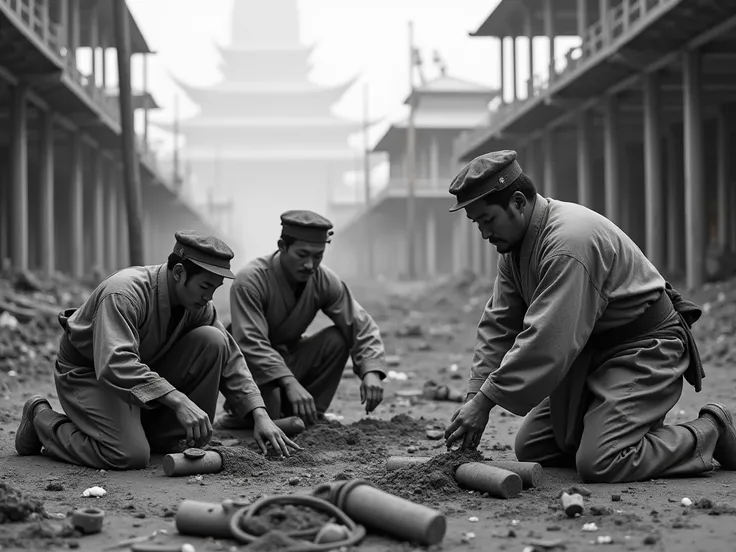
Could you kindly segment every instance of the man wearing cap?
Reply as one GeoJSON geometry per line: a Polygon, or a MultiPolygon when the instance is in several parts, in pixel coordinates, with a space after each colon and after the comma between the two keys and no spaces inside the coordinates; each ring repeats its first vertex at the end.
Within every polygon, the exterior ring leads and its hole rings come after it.
{"type": "Polygon", "coordinates": [[[445,434],[448,447],[459,441],[463,448],[475,448],[488,422],[490,410],[496,405],[526,417],[516,437],[515,450],[518,460],[538,462],[545,466],[575,466],[583,479],[590,482],[626,482],[668,476],[689,475],[711,470],[713,459],[724,469],[736,470],[736,432],[730,412],[722,405],[713,403],[703,406],[697,419],[676,425],[664,425],[664,418],[680,397],[685,379],[699,391],[704,375],[690,327],[702,312],[674,291],[631,239],[608,219],[582,206],[539,196],[532,181],[523,173],[514,151],[500,151],[481,156],[468,163],[452,182],[450,192],[458,199],[451,211],[463,210],[500,254],[494,291],[480,319],[465,405],[454,414],[445,434]]]}
{"type": "Polygon", "coordinates": [[[55,459],[99,469],[139,469],[147,466],[151,452],[168,453],[190,445],[203,446],[210,440],[218,395],[220,390],[238,416],[251,415],[255,421],[254,436],[264,453],[268,442],[283,455],[289,456],[288,447],[297,447],[271,422],[258,389],[237,345],[220,322],[210,299],[225,278],[235,278],[230,270],[231,250],[223,241],[194,232],[178,231],[174,251],[164,265],[125,268],[113,274],[100,284],[80,308],[66,310],[58,316],[63,332],[53,374],[63,414],[53,411],[46,399],[38,395],[26,401],[16,439],[16,451],[21,455],[45,454],[55,459]]]}
{"type": "MultiPolygon", "coordinates": [[[[334,272],[321,264],[325,249],[333,232],[331,222],[317,213],[302,210],[284,212],[281,217],[282,232],[276,253],[252,261],[238,272],[230,292],[232,332],[251,369],[271,416],[297,415],[310,424],[328,409],[336,391],[349,356],[353,359],[354,372],[361,378],[360,394],[367,413],[372,412],[383,398],[382,380],[385,376],[384,346],[377,326],[371,317],[353,297],[349,289],[334,272]],[[335,324],[308,337],[302,336],[321,309],[335,324]]],[[[224,427],[234,423],[228,416],[220,420],[224,427]]]]}

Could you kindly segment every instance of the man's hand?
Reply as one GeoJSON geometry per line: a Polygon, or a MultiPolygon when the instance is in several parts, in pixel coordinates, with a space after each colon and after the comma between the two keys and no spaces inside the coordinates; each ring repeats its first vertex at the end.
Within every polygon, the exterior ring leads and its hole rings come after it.
{"type": "Polygon", "coordinates": [[[377,372],[369,372],[364,375],[360,388],[361,404],[365,404],[366,415],[371,412],[382,402],[383,396],[383,386],[382,381],[377,372]]]}
{"type": "Polygon", "coordinates": [[[289,447],[296,450],[302,450],[301,447],[289,439],[273,422],[268,415],[266,409],[259,407],[252,411],[254,419],[254,437],[264,455],[267,451],[267,443],[270,443],[273,448],[283,456],[289,457],[289,447]]]}
{"type": "Polygon", "coordinates": [[[495,404],[482,393],[477,393],[455,412],[451,418],[451,422],[445,432],[446,445],[449,450],[454,442],[462,438],[461,450],[475,449],[478,445],[484,430],[488,422],[490,412],[495,404]]]}
{"type": "Polygon", "coordinates": [[[283,387],[284,391],[292,407],[294,413],[307,423],[311,424],[315,422],[317,417],[317,410],[312,396],[294,377],[284,378],[283,387]]]}
{"type": "Polygon", "coordinates": [[[166,406],[173,409],[179,422],[186,431],[186,441],[187,445],[197,447],[205,446],[210,440],[212,436],[212,426],[208,415],[184,394],[175,390],[160,398],[159,401],[166,406]]]}

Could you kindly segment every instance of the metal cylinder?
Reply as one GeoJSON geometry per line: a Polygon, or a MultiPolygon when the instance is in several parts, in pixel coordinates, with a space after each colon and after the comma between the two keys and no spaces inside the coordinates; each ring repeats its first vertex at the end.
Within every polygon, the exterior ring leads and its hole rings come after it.
{"type": "Polygon", "coordinates": [[[222,458],[219,453],[212,451],[207,451],[199,458],[189,458],[182,453],[174,453],[165,455],[162,462],[165,475],[170,477],[175,476],[183,476],[197,474],[207,474],[218,473],[222,468],[222,458]]]}
{"type": "Polygon", "coordinates": [[[346,494],[341,497],[339,506],[351,519],[360,524],[389,534],[402,540],[429,545],[437,544],[444,538],[446,527],[446,520],[444,515],[440,512],[393,495],[366,484],[360,484],[346,490],[346,494]]]}
{"type": "Polygon", "coordinates": [[[400,469],[411,466],[422,464],[427,462],[432,458],[426,457],[412,457],[394,456],[390,456],[386,462],[386,471],[392,471],[400,469]]]}
{"type": "Polygon", "coordinates": [[[538,463],[532,462],[506,461],[485,461],[484,464],[503,469],[515,473],[521,477],[522,483],[524,488],[540,487],[543,483],[544,479],[544,474],[542,466],[538,463]]]}
{"type": "Polygon", "coordinates": [[[488,465],[483,463],[475,462],[464,464],[458,467],[455,474],[456,481],[465,488],[481,492],[486,492],[495,497],[500,498],[509,498],[517,496],[521,492],[522,486],[522,482],[520,476],[510,471],[488,465]]]}
{"type": "Polygon", "coordinates": [[[175,519],[176,529],[180,534],[198,536],[220,538],[231,538],[230,519],[239,506],[231,500],[226,500],[221,504],[209,503],[192,500],[184,500],[179,507],[175,519]]]}

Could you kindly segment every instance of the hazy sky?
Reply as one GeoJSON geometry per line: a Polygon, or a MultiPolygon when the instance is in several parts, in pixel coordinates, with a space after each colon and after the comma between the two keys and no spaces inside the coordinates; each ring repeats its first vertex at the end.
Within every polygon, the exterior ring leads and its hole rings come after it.
{"type": "MultiPolygon", "coordinates": [[[[299,0],[302,44],[314,46],[311,81],[326,85],[341,83],[357,76],[358,81],[335,107],[336,114],[358,121],[362,115],[363,81],[369,84],[369,107],[371,116],[397,118],[402,112],[401,104],[408,93],[408,21],[413,20],[415,43],[424,56],[427,78],[437,75],[430,58],[437,49],[445,61],[450,75],[488,85],[498,85],[498,42],[494,39],[470,36],[493,10],[499,0],[299,0]]],[[[149,87],[162,107],[152,118],[170,120],[173,116],[174,95],[180,94],[180,114],[185,117],[196,113],[196,109],[171,81],[171,74],[190,84],[215,84],[220,78],[215,44],[226,45],[230,43],[230,14],[233,1],[255,1],[246,0],[128,0],[128,4],[151,47],[157,54],[149,59],[149,87]]],[[[521,44],[518,53],[520,59],[519,80],[526,79],[526,44],[521,44]]],[[[534,44],[540,68],[546,63],[543,40],[534,44]]],[[[134,74],[134,85],[141,85],[140,72],[134,74]]],[[[508,80],[510,78],[510,63],[506,63],[508,80]]],[[[385,128],[375,129],[379,135],[385,128]]]]}

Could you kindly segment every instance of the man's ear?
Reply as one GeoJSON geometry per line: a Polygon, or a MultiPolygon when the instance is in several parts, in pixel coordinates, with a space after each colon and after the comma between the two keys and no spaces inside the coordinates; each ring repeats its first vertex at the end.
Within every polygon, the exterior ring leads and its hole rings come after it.
{"type": "Polygon", "coordinates": [[[186,272],[183,265],[179,263],[174,266],[172,271],[175,282],[179,282],[186,279],[186,272]]]}
{"type": "Polygon", "coordinates": [[[523,193],[516,191],[513,197],[513,202],[516,207],[520,212],[527,204],[527,200],[523,193]]]}
{"type": "Polygon", "coordinates": [[[277,244],[279,251],[283,253],[284,252],[285,252],[287,248],[285,243],[283,239],[281,238],[279,238],[277,244]]]}

